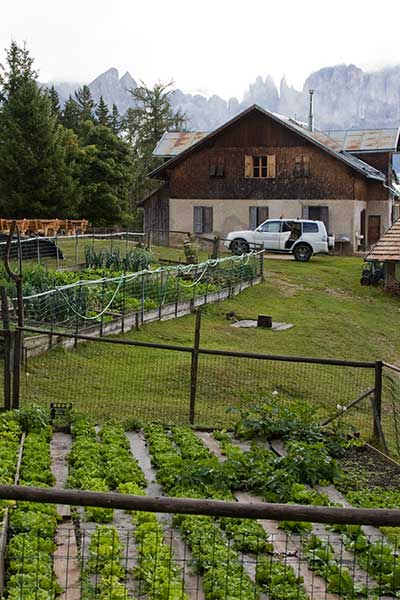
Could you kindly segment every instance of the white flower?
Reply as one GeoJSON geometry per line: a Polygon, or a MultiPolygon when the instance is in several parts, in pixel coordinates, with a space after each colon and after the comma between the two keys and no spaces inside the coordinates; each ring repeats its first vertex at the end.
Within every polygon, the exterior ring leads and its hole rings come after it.
{"type": "Polygon", "coordinates": [[[277,396],[278,395],[278,391],[276,390],[275,389],[272,393],[273,396],[277,396]]]}
{"type": "Polygon", "coordinates": [[[343,406],[339,404],[337,404],[336,407],[337,410],[343,412],[347,410],[346,406],[343,406]]]}

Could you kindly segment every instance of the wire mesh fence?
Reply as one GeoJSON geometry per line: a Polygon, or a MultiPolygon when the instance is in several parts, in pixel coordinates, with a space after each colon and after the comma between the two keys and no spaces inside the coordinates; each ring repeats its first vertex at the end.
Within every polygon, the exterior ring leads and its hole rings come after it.
{"type": "Polygon", "coordinates": [[[237,534],[237,524],[246,525],[246,521],[226,518],[222,520],[205,517],[180,518],[176,527],[142,513],[138,523],[127,529],[105,526],[94,529],[58,528],[55,545],[48,538],[45,545],[40,531],[20,533],[9,542],[6,555],[7,576],[5,584],[6,597],[18,599],[33,598],[55,598],[61,593],[64,600],[89,599],[119,599],[136,598],[182,600],[253,600],[267,598],[278,600],[333,600],[337,598],[398,598],[400,584],[395,572],[399,568],[398,545],[393,538],[390,542],[382,535],[365,535],[360,528],[343,527],[332,532],[327,531],[302,535],[270,532],[271,521],[262,526],[249,521],[249,533],[237,534]],[[356,528],[359,536],[358,545],[354,541],[356,528]]]}
{"type": "Polygon", "coordinates": [[[381,420],[387,446],[390,454],[400,460],[400,369],[396,370],[387,366],[384,367],[382,383],[382,413],[381,420]]]}
{"type": "MultiPolygon", "coordinates": [[[[96,233],[94,229],[91,234],[62,235],[21,237],[19,241],[15,239],[11,242],[10,253],[10,259],[11,265],[16,265],[21,261],[24,266],[42,265],[48,267],[59,268],[86,267],[88,250],[99,254],[103,252],[112,253],[117,253],[122,257],[129,253],[130,249],[140,246],[147,246],[147,235],[141,232],[96,233]]],[[[0,257],[4,257],[6,246],[6,241],[0,241],[0,257]]]]}
{"type": "MultiPolygon", "coordinates": [[[[25,320],[27,324],[44,324],[78,331],[97,324],[102,335],[105,324],[118,320],[124,320],[127,314],[138,313],[143,323],[145,311],[159,310],[159,317],[162,318],[162,307],[170,306],[175,315],[180,313],[180,303],[191,302],[195,307],[197,298],[202,303],[218,300],[223,292],[230,294],[233,288],[251,284],[262,275],[263,252],[252,252],[242,256],[232,256],[220,259],[206,261],[198,264],[160,267],[152,270],[146,269],[130,273],[123,272],[114,277],[81,280],[68,285],[56,286],[40,293],[25,294],[23,299],[25,320]]],[[[13,298],[15,312],[17,307],[17,298],[13,298]]]]}
{"type": "Polygon", "coordinates": [[[48,405],[53,401],[72,402],[76,409],[92,414],[99,421],[115,415],[127,419],[134,419],[142,423],[157,422],[168,424],[189,423],[190,407],[192,401],[194,414],[193,424],[201,428],[232,427],[239,415],[229,409],[245,407],[276,395],[281,402],[297,399],[312,403],[322,419],[339,413],[341,417],[353,423],[363,436],[370,438],[373,421],[371,408],[368,402],[360,403],[347,413],[340,414],[341,409],[374,385],[374,363],[325,364],[323,360],[314,362],[288,357],[280,361],[278,357],[261,357],[245,354],[238,356],[233,353],[198,349],[198,361],[194,368],[193,361],[194,348],[145,343],[125,340],[120,342],[111,338],[88,340],[83,337],[57,333],[58,339],[69,343],[72,349],[56,348],[39,356],[27,359],[24,365],[21,384],[21,403],[32,401],[48,405]]]}
{"type": "MultiPolygon", "coordinates": [[[[373,369],[331,364],[299,362],[279,360],[237,356],[200,353],[196,405],[197,425],[206,423],[210,426],[214,423],[224,425],[230,419],[235,418],[234,414],[230,416],[226,412],[229,407],[239,408],[247,406],[252,403],[259,403],[273,395],[281,402],[301,400],[315,405],[321,419],[331,416],[347,405],[375,383],[373,369]]],[[[371,410],[366,404],[356,407],[343,418],[351,421],[364,436],[370,436],[372,420],[371,410]]]]}

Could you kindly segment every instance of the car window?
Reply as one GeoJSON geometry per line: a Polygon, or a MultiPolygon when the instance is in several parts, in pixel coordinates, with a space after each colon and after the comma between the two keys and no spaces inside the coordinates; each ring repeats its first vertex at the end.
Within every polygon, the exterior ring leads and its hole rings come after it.
{"type": "Polygon", "coordinates": [[[281,229],[281,222],[279,221],[270,221],[266,222],[260,226],[260,231],[264,232],[275,233],[279,233],[281,229]]]}
{"type": "Polygon", "coordinates": [[[293,226],[293,222],[291,221],[284,221],[282,225],[282,230],[283,232],[287,232],[291,231],[293,226]]]}
{"type": "Polygon", "coordinates": [[[318,224],[316,223],[305,222],[304,224],[303,222],[303,232],[306,233],[318,233],[319,231],[318,224]]]}

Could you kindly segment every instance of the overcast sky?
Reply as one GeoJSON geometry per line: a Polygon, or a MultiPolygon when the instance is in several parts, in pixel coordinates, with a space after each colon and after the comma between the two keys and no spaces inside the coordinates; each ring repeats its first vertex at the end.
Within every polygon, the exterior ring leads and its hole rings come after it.
{"type": "Polygon", "coordinates": [[[43,82],[50,80],[88,82],[112,66],[117,67],[121,76],[127,69],[137,81],[141,79],[150,84],[157,80],[166,81],[173,79],[177,87],[186,92],[198,92],[209,95],[215,93],[225,98],[235,95],[241,98],[245,89],[259,75],[271,74],[277,83],[284,74],[289,82],[299,89],[309,73],[322,67],[342,63],[353,63],[369,71],[385,65],[400,64],[400,45],[398,33],[400,22],[400,1],[340,0],[329,2],[322,0],[139,0],[67,0],[2,0],[0,15],[0,62],[4,61],[4,50],[12,39],[27,43],[43,82]]]}

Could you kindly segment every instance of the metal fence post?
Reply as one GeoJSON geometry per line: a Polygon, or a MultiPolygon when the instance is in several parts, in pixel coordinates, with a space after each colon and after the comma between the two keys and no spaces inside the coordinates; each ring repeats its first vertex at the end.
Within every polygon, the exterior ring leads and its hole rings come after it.
{"type": "Polygon", "coordinates": [[[383,365],[383,361],[375,361],[375,372],[374,395],[372,400],[373,406],[373,415],[374,419],[373,426],[373,436],[375,439],[380,441],[382,447],[386,454],[389,454],[383,431],[381,419],[382,411],[382,387],[383,365]]]}
{"type": "Polygon", "coordinates": [[[75,231],[75,264],[77,267],[79,259],[78,244],[78,237],[77,228],[75,231]]]}
{"type": "Polygon", "coordinates": [[[190,394],[189,417],[189,421],[192,426],[194,424],[195,416],[195,406],[196,402],[197,382],[198,369],[199,355],[200,337],[201,325],[201,309],[196,310],[195,330],[194,345],[192,350],[191,369],[190,394]]]}
{"type": "Polygon", "coordinates": [[[142,274],[141,279],[141,308],[140,306],[141,314],[141,323],[143,326],[144,320],[144,309],[145,295],[145,291],[144,274],[142,274]]]}
{"type": "Polygon", "coordinates": [[[104,277],[102,282],[101,301],[101,311],[100,330],[100,336],[101,338],[103,334],[104,314],[104,309],[105,289],[105,281],[104,277]]]}
{"type": "Polygon", "coordinates": [[[3,405],[5,410],[9,410],[11,407],[11,342],[9,321],[8,302],[6,290],[4,286],[1,286],[0,290],[1,296],[1,304],[3,327],[6,332],[4,336],[4,366],[3,364],[4,372],[4,401],[3,405]]]}
{"type": "Polygon", "coordinates": [[[125,313],[126,293],[126,271],[125,268],[123,273],[122,288],[122,309],[121,328],[121,332],[124,333],[125,329],[125,313]]]}
{"type": "Polygon", "coordinates": [[[262,251],[260,255],[260,275],[261,281],[264,281],[264,252],[262,251]]]}

